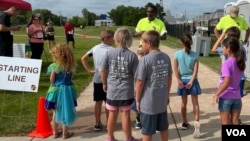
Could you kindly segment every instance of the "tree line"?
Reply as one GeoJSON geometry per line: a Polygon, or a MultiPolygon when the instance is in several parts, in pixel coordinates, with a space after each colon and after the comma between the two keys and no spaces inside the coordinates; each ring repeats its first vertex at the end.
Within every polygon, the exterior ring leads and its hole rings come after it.
{"type": "MultiPolygon", "coordinates": [[[[113,22],[116,26],[120,26],[124,25],[129,26],[136,26],[137,22],[142,18],[147,16],[146,13],[146,9],[148,4],[153,4],[149,2],[143,7],[137,7],[120,5],[113,9],[107,12],[108,17],[113,20],[113,22]]],[[[27,24],[32,14],[40,14],[43,25],[49,21],[52,21],[54,25],[59,26],[63,26],[67,19],[67,17],[62,15],[57,15],[51,12],[50,10],[46,9],[35,9],[31,11],[23,11],[18,15],[12,18],[12,23],[15,24],[27,24]]],[[[96,20],[100,19],[100,15],[96,15],[94,12],[90,12],[87,8],[83,8],[81,12],[82,12],[82,16],[72,16],[71,19],[72,24],[76,27],[82,26],[83,28],[87,26],[94,26],[95,24],[95,20],[96,20]]],[[[163,7],[158,3],[156,3],[157,9],[157,17],[164,21],[164,14],[163,7]]]]}

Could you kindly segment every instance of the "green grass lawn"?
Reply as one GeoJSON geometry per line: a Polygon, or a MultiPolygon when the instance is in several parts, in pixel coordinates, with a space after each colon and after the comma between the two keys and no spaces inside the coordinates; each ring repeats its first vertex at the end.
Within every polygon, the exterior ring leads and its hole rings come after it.
{"type": "MultiPolygon", "coordinates": [[[[20,92],[12,91],[8,91],[0,90],[0,136],[26,135],[30,132],[35,129],[37,112],[38,101],[40,96],[45,96],[48,88],[50,84],[48,75],[46,75],[46,71],[48,66],[52,61],[51,55],[48,51],[46,42],[45,44],[45,51],[42,56],[42,67],[40,79],[39,84],[39,89],[37,93],[20,92]]],[[[74,77],[74,82],[79,93],[87,86],[92,79],[92,75],[86,72],[82,65],[80,60],[81,56],[87,52],[91,47],[99,43],[100,43],[100,39],[85,39],[80,36],[75,36],[76,47],[73,51],[75,55],[77,63],[77,71],[74,77]]],[[[14,43],[27,43],[28,37],[19,35],[26,35],[24,27],[22,30],[14,33],[14,43]]],[[[56,42],[61,43],[65,42],[64,32],[62,27],[56,27],[56,42]]],[[[92,31],[93,35],[100,35],[99,30],[97,31],[92,31]]],[[[81,29],[76,29],[78,33],[82,34],[83,32],[81,29]]]]}
{"type": "MultiPolygon", "coordinates": [[[[48,75],[46,75],[47,66],[52,63],[51,56],[47,48],[47,44],[44,45],[45,51],[42,57],[42,61],[43,60],[38,92],[36,93],[9,91],[0,90],[0,136],[25,136],[29,133],[34,130],[36,125],[36,121],[38,101],[40,96],[45,96],[48,88],[50,84],[48,75]]],[[[92,79],[92,75],[88,74],[83,67],[80,60],[81,56],[87,52],[90,48],[99,43],[100,43],[100,39],[83,38],[80,36],[75,36],[76,47],[73,51],[77,60],[77,72],[75,75],[73,80],[77,88],[78,93],[82,92],[82,91],[89,83],[92,79]]],[[[219,74],[220,66],[220,60],[218,55],[214,54],[210,54],[209,57],[200,57],[201,62],[214,70],[219,74]]],[[[84,29],[76,29],[76,33],[89,35],[90,36],[99,36],[101,31],[107,27],[87,27],[84,29]]],[[[14,43],[27,43],[28,39],[25,32],[25,28],[22,28],[22,30],[14,33],[14,43]]],[[[162,41],[162,43],[172,48],[180,48],[179,43],[177,39],[169,36],[168,37],[167,41],[162,41]]],[[[56,27],[56,42],[61,43],[65,42],[63,27],[56,27]]],[[[248,81],[245,85],[246,89],[250,89],[250,85],[248,81]]],[[[128,27],[133,33],[135,27],[128,27]]],[[[112,29],[116,31],[117,27],[110,27],[112,29]]],[[[93,60],[90,61],[93,62],[93,60]]]]}

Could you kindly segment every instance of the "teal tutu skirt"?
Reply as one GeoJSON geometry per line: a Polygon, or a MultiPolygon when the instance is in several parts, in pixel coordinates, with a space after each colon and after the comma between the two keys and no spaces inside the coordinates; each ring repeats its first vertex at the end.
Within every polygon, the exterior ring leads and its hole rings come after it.
{"type": "Polygon", "coordinates": [[[77,117],[77,113],[75,108],[77,105],[77,93],[75,87],[71,85],[61,85],[58,87],[50,87],[50,88],[47,94],[45,104],[45,108],[49,110],[51,109],[55,109],[56,113],[56,117],[55,119],[56,123],[60,123],[67,126],[73,124],[77,117]]]}

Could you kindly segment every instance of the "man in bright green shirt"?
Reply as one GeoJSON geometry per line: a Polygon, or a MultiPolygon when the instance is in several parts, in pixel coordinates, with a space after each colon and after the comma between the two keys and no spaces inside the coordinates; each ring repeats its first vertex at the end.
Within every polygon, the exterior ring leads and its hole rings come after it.
{"type": "Polygon", "coordinates": [[[225,32],[228,28],[235,26],[239,28],[241,30],[239,31],[246,30],[245,39],[243,40],[241,35],[240,38],[241,43],[245,44],[249,41],[248,40],[250,34],[250,30],[247,21],[242,17],[238,15],[239,13],[239,7],[235,6],[232,6],[230,9],[230,13],[221,18],[219,22],[214,29],[215,36],[219,39],[220,35],[219,31],[225,32]]]}
{"type": "MultiPolygon", "coordinates": [[[[138,23],[137,24],[135,31],[136,31],[135,36],[140,38],[143,33],[144,32],[149,30],[153,30],[157,31],[160,35],[161,40],[166,40],[167,36],[167,31],[164,22],[159,19],[155,17],[157,12],[157,9],[155,5],[151,5],[151,4],[147,6],[147,17],[140,19],[138,23]]],[[[140,44],[141,46],[141,41],[140,44]]]]}

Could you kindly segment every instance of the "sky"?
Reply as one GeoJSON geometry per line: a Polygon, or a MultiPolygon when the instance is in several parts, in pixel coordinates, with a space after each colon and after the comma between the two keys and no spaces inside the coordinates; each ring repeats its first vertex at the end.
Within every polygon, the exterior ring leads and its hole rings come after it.
{"type": "MultiPolygon", "coordinates": [[[[149,2],[156,4],[156,3],[160,3],[160,0],[25,0],[32,4],[32,9],[47,9],[51,11],[53,13],[58,15],[62,15],[70,18],[70,17],[78,15],[78,16],[82,16],[81,11],[85,8],[90,12],[97,14],[95,15],[105,14],[120,5],[138,7],[143,7],[149,2]]],[[[238,0],[162,0],[163,4],[164,10],[169,10],[171,11],[171,15],[175,17],[179,17],[182,15],[186,15],[187,19],[191,19],[197,16],[201,15],[206,12],[214,12],[218,9],[223,9],[225,4],[229,3],[230,2],[235,2],[238,0]]]]}

